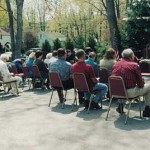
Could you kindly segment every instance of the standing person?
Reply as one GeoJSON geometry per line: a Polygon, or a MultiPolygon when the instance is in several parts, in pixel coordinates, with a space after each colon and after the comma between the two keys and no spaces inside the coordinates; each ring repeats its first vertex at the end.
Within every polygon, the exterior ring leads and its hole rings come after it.
{"type": "Polygon", "coordinates": [[[115,63],[116,63],[116,58],[115,60],[116,54],[116,53],[114,49],[113,48],[109,48],[108,51],[107,49],[104,55],[104,57],[101,61],[100,59],[100,65],[99,63],[100,68],[104,68],[107,69],[109,74],[111,74],[112,68],[115,63]]]}
{"type": "Polygon", "coordinates": [[[48,72],[49,72],[45,64],[42,60],[43,55],[42,51],[38,50],[39,51],[36,51],[35,55],[36,59],[35,59],[33,64],[38,66],[38,68],[41,74],[42,78],[47,79],[47,81],[45,85],[46,85],[47,89],[50,89],[49,84],[49,79],[48,72]]]}
{"type": "Polygon", "coordinates": [[[99,77],[99,68],[96,62],[95,61],[96,57],[96,53],[94,52],[90,52],[88,56],[88,59],[85,60],[85,63],[91,65],[92,66],[96,77],[99,77]]]}
{"type": "MultiPolygon", "coordinates": [[[[134,62],[134,52],[130,49],[126,49],[122,52],[122,56],[123,58],[114,65],[112,69],[112,73],[111,76],[120,76],[123,78],[127,92],[129,98],[140,96],[144,96],[145,102],[145,109],[143,112],[143,117],[150,117],[150,83],[144,83],[144,81],[142,78],[141,72],[138,64],[134,62]]],[[[117,109],[115,110],[120,113],[123,112],[123,107],[121,104],[119,104],[117,109]],[[122,110],[121,112],[120,112],[121,108],[122,110]]]]}
{"type": "MultiPolygon", "coordinates": [[[[4,82],[10,81],[17,80],[17,86],[19,86],[19,85],[22,80],[19,76],[17,76],[13,77],[9,71],[7,67],[6,63],[9,59],[9,57],[5,54],[1,54],[0,59],[0,73],[4,82]]],[[[10,87],[11,89],[9,92],[14,95],[17,96],[18,94],[17,95],[17,90],[15,84],[16,83],[12,83],[7,85],[9,89],[10,87]]]]}
{"type": "MultiPolygon", "coordinates": [[[[85,58],[86,56],[84,51],[85,50],[79,49],[76,54],[76,56],[78,60],[75,64],[72,65],[72,73],[84,73],[86,77],[89,87],[91,91],[94,90],[96,90],[97,91],[95,97],[94,96],[94,101],[92,101],[91,106],[92,107],[95,109],[101,109],[101,108],[98,104],[101,100],[102,102],[103,96],[104,98],[107,93],[107,85],[100,83],[99,84],[94,73],[92,66],[85,63],[85,58]]],[[[85,108],[88,108],[89,104],[90,97],[90,93],[86,92],[85,92],[84,96],[85,100],[85,108]]]]}

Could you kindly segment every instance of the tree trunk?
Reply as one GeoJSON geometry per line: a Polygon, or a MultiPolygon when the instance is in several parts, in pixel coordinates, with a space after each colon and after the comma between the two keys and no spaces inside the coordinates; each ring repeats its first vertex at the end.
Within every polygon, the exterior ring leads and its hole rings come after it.
{"type": "Polygon", "coordinates": [[[16,49],[15,58],[19,58],[21,56],[22,42],[23,27],[23,25],[22,12],[24,0],[16,0],[17,10],[17,27],[16,42],[16,49]]]}
{"type": "Polygon", "coordinates": [[[109,25],[110,35],[110,39],[112,48],[115,48],[113,49],[118,50],[119,54],[120,54],[122,50],[121,41],[120,33],[118,28],[116,15],[115,13],[114,0],[106,0],[106,7],[107,17],[109,25]]]}
{"type": "Polygon", "coordinates": [[[11,43],[12,57],[13,60],[15,57],[15,39],[14,30],[14,26],[13,11],[11,9],[10,1],[9,0],[5,0],[7,7],[8,14],[9,20],[9,27],[10,31],[11,43]]]}

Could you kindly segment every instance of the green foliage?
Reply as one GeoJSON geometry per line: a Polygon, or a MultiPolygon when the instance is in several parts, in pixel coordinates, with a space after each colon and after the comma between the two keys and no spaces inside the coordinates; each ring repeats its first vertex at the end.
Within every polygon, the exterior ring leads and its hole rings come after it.
{"type": "Polygon", "coordinates": [[[67,38],[66,43],[65,42],[66,49],[68,49],[72,51],[73,51],[74,47],[74,45],[70,38],[67,38]]]}
{"type": "Polygon", "coordinates": [[[24,45],[26,50],[29,50],[30,48],[34,48],[38,47],[38,42],[39,44],[38,37],[35,33],[31,32],[26,32],[24,36],[24,45]]]}
{"type": "Polygon", "coordinates": [[[60,48],[61,48],[61,43],[59,39],[57,38],[54,42],[54,48],[52,49],[56,50],[60,48]]]}
{"type": "Polygon", "coordinates": [[[78,36],[75,41],[75,47],[79,49],[84,49],[84,43],[83,45],[84,41],[84,38],[82,36],[78,36]]]}
{"type": "Polygon", "coordinates": [[[91,47],[91,49],[95,51],[96,42],[94,38],[95,37],[90,36],[88,40],[87,46],[90,47],[91,47]]]}
{"type": "Polygon", "coordinates": [[[131,3],[127,9],[127,15],[129,19],[122,28],[121,32],[122,42],[122,46],[123,44],[124,48],[131,47],[135,53],[137,57],[141,57],[143,53],[143,51],[146,46],[150,41],[150,18],[149,19],[143,18],[149,15],[150,16],[150,9],[147,9],[148,6],[150,6],[150,2],[146,1],[135,1],[132,5],[131,3]]]}
{"type": "Polygon", "coordinates": [[[45,53],[50,53],[51,51],[51,46],[48,40],[44,40],[46,41],[42,44],[42,51],[47,52],[45,53]]]}

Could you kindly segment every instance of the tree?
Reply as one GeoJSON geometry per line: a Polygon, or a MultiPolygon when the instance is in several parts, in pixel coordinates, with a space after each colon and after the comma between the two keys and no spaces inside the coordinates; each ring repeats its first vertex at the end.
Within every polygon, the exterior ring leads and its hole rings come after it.
{"type": "Polygon", "coordinates": [[[110,38],[112,48],[113,48],[119,52],[119,54],[120,54],[122,50],[121,41],[120,33],[118,27],[116,15],[115,13],[114,0],[106,0],[106,5],[107,19],[109,24],[110,38]]]}
{"type": "Polygon", "coordinates": [[[49,42],[47,41],[49,40],[45,40],[45,41],[42,45],[42,51],[47,52],[45,53],[50,53],[51,51],[51,46],[49,42]]]}
{"type": "Polygon", "coordinates": [[[74,47],[73,43],[70,38],[67,38],[66,43],[65,42],[66,49],[68,49],[72,51],[73,51],[74,47]]]}
{"type": "Polygon", "coordinates": [[[60,48],[61,48],[61,43],[59,39],[58,38],[54,41],[54,45],[53,49],[56,50],[60,48]]]}
{"type": "Polygon", "coordinates": [[[38,47],[38,43],[39,43],[37,35],[33,32],[26,32],[24,36],[24,41],[25,49],[28,50],[31,48],[34,48],[38,47]]]}
{"type": "Polygon", "coordinates": [[[88,40],[88,45],[86,46],[91,47],[92,50],[95,50],[96,42],[95,40],[91,35],[88,40]]]}
{"type": "Polygon", "coordinates": [[[10,37],[11,35],[11,46],[13,55],[12,56],[13,59],[20,57],[21,53],[22,43],[22,37],[23,27],[22,12],[24,0],[16,0],[17,12],[17,17],[16,22],[17,20],[17,25],[16,40],[15,38],[15,34],[14,30],[15,32],[14,25],[14,18],[13,14],[14,14],[11,7],[10,0],[5,0],[7,8],[9,19],[10,37]]]}

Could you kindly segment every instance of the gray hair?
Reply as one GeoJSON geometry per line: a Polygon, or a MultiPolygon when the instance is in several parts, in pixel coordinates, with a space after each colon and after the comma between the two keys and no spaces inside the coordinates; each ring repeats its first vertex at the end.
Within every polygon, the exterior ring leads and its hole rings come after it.
{"type": "Polygon", "coordinates": [[[0,57],[1,60],[7,60],[8,61],[9,60],[9,56],[5,54],[1,54],[0,57]]]}
{"type": "Polygon", "coordinates": [[[125,58],[129,59],[133,57],[134,56],[134,52],[130,49],[125,49],[124,51],[123,49],[122,56],[124,58],[125,58]]]}
{"type": "Polygon", "coordinates": [[[52,53],[48,53],[46,56],[46,59],[50,59],[52,57],[52,53]]]}

